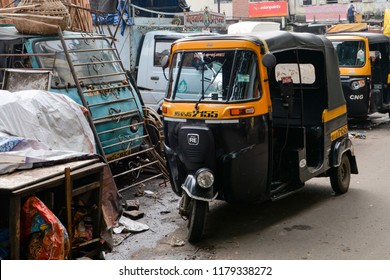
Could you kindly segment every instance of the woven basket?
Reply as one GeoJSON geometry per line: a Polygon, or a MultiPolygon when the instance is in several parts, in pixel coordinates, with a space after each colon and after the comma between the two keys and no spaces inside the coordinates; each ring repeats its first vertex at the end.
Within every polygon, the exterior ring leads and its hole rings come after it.
{"type": "Polygon", "coordinates": [[[40,6],[36,7],[23,11],[23,13],[28,14],[34,15],[62,17],[62,19],[43,18],[37,19],[34,17],[26,17],[27,20],[14,20],[14,24],[16,29],[20,32],[24,34],[30,34],[47,35],[56,34],[58,30],[58,26],[63,30],[67,29],[67,28],[70,23],[70,16],[68,10],[63,3],[59,0],[22,0],[17,7],[29,5],[40,4],[40,6]],[[42,22],[43,24],[35,23],[37,22],[42,22]],[[46,24],[54,25],[50,26],[46,24]]]}

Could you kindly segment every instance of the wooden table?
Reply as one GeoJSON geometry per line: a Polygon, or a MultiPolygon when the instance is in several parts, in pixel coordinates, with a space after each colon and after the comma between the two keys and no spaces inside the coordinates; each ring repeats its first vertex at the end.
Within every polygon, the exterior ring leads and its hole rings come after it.
{"type": "MultiPolygon", "coordinates": [[[[22,200],[32,195],[40,195],[45,198],[55,196],[55,199],[47,198],[49,210],[52,207],[66,209],[66,219],[61,221],[67,229],[70,237],[72,216],[70,207],[71,207],[71,199],[88,192],[92,192],[95,200],[94,203],[98,206],[94,217],[93,236],[93,241],[98,242],[100,238],[101,216],[101,191],[103,184],[103,169],[106,164],[101,162],[97,159],[90,159],[86,160],[79,160],[47,167],[36,168],[14,172],[10,174],[0,175],[0,198],[8,204],[8,211],[1,211],[0,216],[2,221],[8,220],[9,228],[10,259],[20,259],[20,220],[22,200]],[[57,205],[50,205],[54,200],[57,205]]],[[[91,241],[87,242],[90,246],[91,241]]]]}

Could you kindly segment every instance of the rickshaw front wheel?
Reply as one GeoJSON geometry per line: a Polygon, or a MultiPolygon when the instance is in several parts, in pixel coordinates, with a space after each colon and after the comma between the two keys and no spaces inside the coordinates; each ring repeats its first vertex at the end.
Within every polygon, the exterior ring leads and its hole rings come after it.
{"type": "Polygon", "coordinates": [[[188,223],[188,234],[187,238],[190,243],[196,243],[200,241],[202,237],[204,228],[205,227],[206,217],[208,210],[208,203],[207,201],[203,201],[192,199],[191,198],[190,207],[190,213],[188,223]]]}
{"type": "Polygon", "coordinates": [[[340,164],[338,167],[334,167],[330,169],[330,180],[333,191],[337,194],[343,194],[347,192],[349,188],[350,181],[351,175],[351,168],[349,159],[347,155],[343,154],[340,164]]]}

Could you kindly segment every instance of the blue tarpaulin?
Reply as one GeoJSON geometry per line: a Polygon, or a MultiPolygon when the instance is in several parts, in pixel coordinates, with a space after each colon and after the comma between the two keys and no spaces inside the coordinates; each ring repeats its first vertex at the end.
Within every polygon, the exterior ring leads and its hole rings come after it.
{"type": "MultiPolygon", "coordinates": [[[[111,24],[115,25],[119,22],[121,30],[121,35],[124,36],[124,31],[127,25],[133,25],[134,23],[132,12],[132,10],[129,5],[127,5],[123,15],[123,19],[120,21],[120,16],[124,7],[125,7],[126,0],[90,0],[92,10],[99,11],[99,15],[95,14],[92,14],[93,23],[98,25],[101,24],[111,24]],[[113,4],[116,3],[116,11],[113,11],[113,4]]],[[[190,9],[185,0],[138,0],[132,0],[127,2],[146,9],[152,10],[158,12],[176,13],[178,12],[189,11],[190,9]]],[[[137,16],[144,17],[156,17],[156,14],[141,10],[138,9],[137,16]]]]}

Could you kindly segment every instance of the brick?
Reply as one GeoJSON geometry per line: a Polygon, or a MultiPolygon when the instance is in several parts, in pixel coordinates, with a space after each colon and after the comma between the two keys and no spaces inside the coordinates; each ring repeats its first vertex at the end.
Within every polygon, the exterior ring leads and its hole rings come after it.
{"type": "Polygon", "coordinates": [[[142,218],[144,216],[144,212],[137,210],[132,210],[130,211],[124,211],[123,214],[133,220],[136,220],[142,218]]]}
{"type": "Polygon", "coordinates": [[[135,210],[139,210],[140,203],[139,200],[126,200],[124,206],[124,210],[127,211],[135,210]]]}

